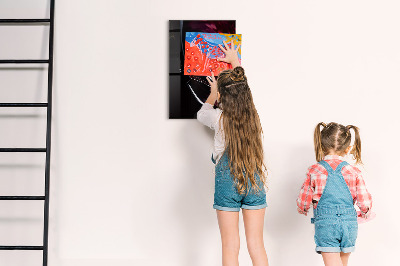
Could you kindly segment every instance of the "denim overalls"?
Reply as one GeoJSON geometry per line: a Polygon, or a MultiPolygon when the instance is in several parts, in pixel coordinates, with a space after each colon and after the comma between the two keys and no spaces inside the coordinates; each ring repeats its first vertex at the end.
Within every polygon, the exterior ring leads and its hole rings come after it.
{"type": "Polygon", "coordinates": [[[314,212],[314,217],[310,221],[315,224],[315,235],[316,251],[317,253],[326,252],[342,252],[346,253],[353,252],[355,248],[355,244],[358,230],[357,213],[354,207],[352,195],[347,185],[341,172],[343,167],[349,164],[344,161],[339,164],[335,170],[325,161],[318,162],[328,171],[326,186],[314,212]]]}
{"type": "MultiPolygon", "coordinates": [[[[249,187],[248,191],[245,195],[239,194],[230,171],[229,163],[229,159],[227,150],[225,150],[222,156],[219,160],[215,167],[215,184],[214,201],[213,208],[218,210],[227,211],[240,211],[240,208],[245,209],[261,209],[267,207],[265,190],[262,183],[259,180],[259,176],[256,174],[256,179],[258,180],[258,184],[263,190],[255,192],[251,185],[250,181],[247,182],[249,187]]],[[[211,155],[211,159],[215,165],[216,161],[211,155]]]]}

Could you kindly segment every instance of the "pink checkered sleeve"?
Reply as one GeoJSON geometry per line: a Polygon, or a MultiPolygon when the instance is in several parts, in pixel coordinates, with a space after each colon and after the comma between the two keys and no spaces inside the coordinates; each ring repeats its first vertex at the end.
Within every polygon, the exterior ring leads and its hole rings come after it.
{"type": "Polygon", "coordinates": [[[363,178],[361,172],[358,168],[355,168],[357,174],[356,185],[357,197],[356,195],[357,205],[359,207],[363,217],[368,217],[369,214],[372,207],[372,197],[370,193],[369,193],[367,189],[363,178]]]}
{"type": "Polygon", "coordinates": [[[306,180],[304,182],[301,188],[297,201],[298,212],[301,214],[307,215],[307,213],[311,205],[313,193],[314,191],[314,187],[312,184],[311,176],[310,171],[308,171],[306,180]]]}

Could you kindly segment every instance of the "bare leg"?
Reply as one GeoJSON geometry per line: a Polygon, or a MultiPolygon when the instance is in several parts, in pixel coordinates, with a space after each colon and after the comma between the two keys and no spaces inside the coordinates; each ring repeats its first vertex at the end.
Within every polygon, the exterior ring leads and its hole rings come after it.
{"type": "Polygon", "coordinates": [[[343,266],[347,266],[348,264],[349,257],[351,253],[345,253],[341,252],[340,255],[342,262],[343,266]]]}
{"type": "Polygon", "coordinates": [[[244,222],[247,246],[252,262],[254,266],[268,266],[268,260],[264,245],[263,235],[265,208],[257,210],[251,210],[243,209],[243,218],[244,222]]]}
{"type": "Polygon", "coordinates": [[[340,255],[340,253],[336,253],[322,252],[322,256],[324,261],[325,266],[343,266],[342,261],[340,255]]]}
{"type": "Polygon", "coordinates": [[[238,257],[240,245],[239,228],[239,212],[223,211],[217,210],[217,215],[220,232],[221,236],[222,248],[222,266],[238,266],[239,264],[238,257]]]}

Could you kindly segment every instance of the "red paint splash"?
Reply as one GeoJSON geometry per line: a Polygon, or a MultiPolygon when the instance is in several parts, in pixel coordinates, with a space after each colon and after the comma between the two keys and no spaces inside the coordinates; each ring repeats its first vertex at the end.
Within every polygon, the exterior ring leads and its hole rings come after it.
{"type": "MultiPolygon", "coordinates": [[[[209,76],[211,75],[211,72],[213,72],[215,76],[218,76],[221,71],[228,69],[232,69],[232,65],[224,62],[219,61],[215,58],[212,59],[207,57],[206,53],[203,53],[199,46],[200,39],[197,39],[193,46],[185,40],[185,54],[184,71],[184,75],[209,76]]],[[[218,48],[214,48],[210,51],[213,56],[217,55],[219,57],[223,57],[224,53],[218,48]]]]}

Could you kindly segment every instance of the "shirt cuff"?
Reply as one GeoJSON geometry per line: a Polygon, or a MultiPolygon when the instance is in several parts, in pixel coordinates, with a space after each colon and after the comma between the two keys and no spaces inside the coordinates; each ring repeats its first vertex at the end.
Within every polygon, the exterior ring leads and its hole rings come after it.
{"type": "Polygon", "coordinates": [[[303,210],[298,207],[297,209],[298,213],[303,214],[307,216],[307,214],[308,212],[303,210]]]}
{"type": "Polygon", "coordinates": [[[212,105],[209,103],[205,102],[203,105],[204,108],[209,109],[213,109],[213,105],[212,105]]]}
{"type": "Polygon", "coordinates": [[[360,208],[361,216],[363,218],[368,219],[371,213],[371,209],[368,209],[367,212],[364,213],[360,208]]]}

